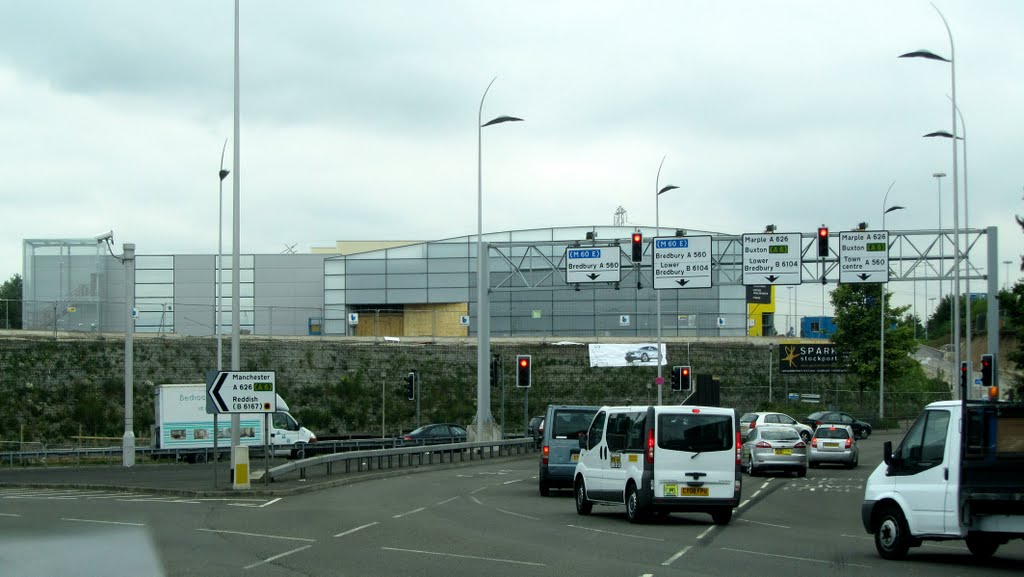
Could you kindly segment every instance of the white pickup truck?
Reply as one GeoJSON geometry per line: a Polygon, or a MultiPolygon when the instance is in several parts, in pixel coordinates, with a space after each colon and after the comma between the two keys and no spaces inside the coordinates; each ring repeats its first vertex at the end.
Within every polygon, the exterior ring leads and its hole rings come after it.
{"type": "Polygon", "coordinates": [[[1013,539],[1024,539],[1024,404],[974,401],[943,401],[928,404],[894,452],[891,441],[885,443],[884,460],[868,478],[862,508],[862,521],[867,532],[873,534],[877,551],[885,559],[899,559],[926,540],[964,540],[974,557],[985,558],[994,555],[999,546],[1013,539]]]}

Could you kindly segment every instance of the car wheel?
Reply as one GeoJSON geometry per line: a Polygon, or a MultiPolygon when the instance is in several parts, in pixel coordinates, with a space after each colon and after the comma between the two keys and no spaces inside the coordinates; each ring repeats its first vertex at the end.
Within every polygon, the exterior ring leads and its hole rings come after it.
{"type": "Polygon", "coordinates": [[[869,435],[869,432],[866,428],[861,430],[860,435],[860,439],[867,439],[869,435]]]}
{"type": "Polygon", "coordinates": [[[545,497],[549,496],[550,490],[548,483],[541,481],[539,484],[539,491],[541,496],[545,497]]]}
{"type": "Polygon", "coordinates": [[[874,539],[877,551],[881,557],[890,560],[899,560],[905,557],[909,549],[911,541],[907,524],[902,512],[896,507],[888,507],[877,517],[874,528],[874,539]]]}
{"type": "Polygon", "coordinates": [[[587,499],[586,494],[585,482],[581,476],[575,484],[575,501],[577,513],[580,515],[588,515],[592,512],[593,503],[587,499]]]}
{"type": "Polygon", "coordinates": [[[998,549],[1001,543],[990,536],[971,533],[966,537],[966,545],[974,557],[980,559],[987,559],[993,556],[998,549]]]}
{"type": "Polygon", "coordinates": [[[645,353],[641,355],[641,361],[646,362],[650,361],[649,360],[649,356],[645,353]]]}
{"type": "Polygon", "coordinates": [[[630,483],[627,489],[626,499],[625,501],[627,517],[631,523],[640,523],[646,518],[645,511],[640,507],[639,502],[638,492],[634,484],[630,483]]]}
{"type": "Polygon", "coordinates": [[[818,466],[816,462],[810,461],[808,461],[808,468],[815,468],[818,466]]]}
{"type": "Polygon", "coordinates": [[[748,472],[751,477],[755,477],[760,475],[760,471],[754,467],[752,461],[748,467],[748,472]]]}
{"type": "Polygon", "coordinates": [[[801,430],[803,431],[800,431],[800,436],[803,442],[806,443],[810,442],[811,438],[811,433],[805,430],[801,430]]]}
{"type": "Polygon", "coordinates": [[[725,508],[713,512],[710,514],[715,525],[727,525],[731,520],[734,511],[729,507],[725,507],[725,508]]]}

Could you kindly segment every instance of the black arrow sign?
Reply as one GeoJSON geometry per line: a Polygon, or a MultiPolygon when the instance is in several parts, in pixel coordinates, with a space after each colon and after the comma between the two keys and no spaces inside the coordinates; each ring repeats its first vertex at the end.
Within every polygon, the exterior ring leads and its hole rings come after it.
{"type": "Polygon", "coordinates": [[[228,372],[220,372],[212,387],[210,388],[209,393],[221,413],[225,413],[229,412],[228,406],[220,395],[220,390],[228,375],[228,372]]]}
{"type": "Polygon", "coordinates": [[[770,283],[773,283],[780,278],[780,277],[773,275],[765,277],[770,283]]]}
{"type": "Polygon", "coordinates": [[[862,281],[866,281],[871,275],[869,274],[863,273],[859,275],[857,275],[862,281]]]}
{"type": "Polygon", "coordinates": [[[600,275],[596,273],[592,273],[588,275],[585,275],[592,280],[596,280],[600,275]]]}
{"type": "Polygon", "coordinates": [[[677,279],[676,282],[682,287],[686,285],[689,281],[688,279],[677,279]]]}

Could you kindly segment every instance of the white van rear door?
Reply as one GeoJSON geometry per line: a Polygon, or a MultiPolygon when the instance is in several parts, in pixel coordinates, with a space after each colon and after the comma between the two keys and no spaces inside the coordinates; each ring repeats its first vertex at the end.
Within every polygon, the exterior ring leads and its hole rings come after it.
{"type": "Polygon", "coordinates": [[[656,445],[654,467],[654,497],[676,497],[722,499],[734,498],[736,474],[735,415],[730,411],[712,411],[702,408],[681,407],[670,412],[660,410],[656,416],[656,445]]]}

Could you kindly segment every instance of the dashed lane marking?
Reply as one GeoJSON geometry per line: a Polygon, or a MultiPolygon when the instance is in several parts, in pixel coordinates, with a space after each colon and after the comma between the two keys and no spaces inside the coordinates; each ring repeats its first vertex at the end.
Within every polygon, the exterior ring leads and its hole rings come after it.
{"type": "Polygon", "coordinates": [[[227,530],[208,529],[204,528],[198,528],[197,531],[222,534],[229,534],[245,536],[268,538],[284,540],[288,540],[304,542],[315,543],[315,539],[286,536],[264,534],[227,530]]]}
{"type": "Polygon", "coordinates": [[[481,560],[493,562],[543,567],[547,565],[541,563],[497,558],[493,558],[465,555],[437,552],[389,547],[381,547],[382,550],[428,555],[467,559],[481,560]]]}
{"type": "MultiPolygon", "coordinates": [[[[835,562],[831,561],[786,555],[767,553],[745,550],[723,547],[722,550],[723,550],[754,555],[795,560],[830,565],[831,565],[835,562]]],[[[872,566],[852,563],[846,563],[844,566],[866,568],[870,568],[872,566]]]]}
{"type": "Polygon", "coordinates": [[[700,540],[702,539],[712,531],[714,530],[716,526],[715,525],[711,525],[697,536],[696,539],[700,540]]]}
{"type": "Polygon", "coordinates": [[[515,516],[529,519],[534,520],[541,520],[541,519],[527,515],[506,510],[502,509],[495,509],[498,511],[507,514],[515,516]]]}
{"type": "Polygon", "coordinates": [[[668,566],[670,565],[688,552],[692,547],[688,545],[668,559],[668,560],[662,563],[663,566],[668,566]]]}
{"type": "Polygon", "coordinates": [[[74,518],[61,518],[62,521],[78,522],[102,524],[106,524],[128,526],[133,526],[144,527],[145,525],[141,523],[122,522],[114,521],[98,520],[74,518]]]}
{"type": "Polygon", "coordinates": [[[791,529],[791,527],[782,525],[763,522],[746,519],[738,519],[738,521],[762,525],[779,528],[787,529],[791,529]]]}
{"type": "Polygon", "coordinates": [[[421,507],[404,513],[396,514],[398,515],[393,515],[393,518],[396,519],[400,518],[420,512],[425,510],[425,507],[421,507]]]}
{"type": "Polygon", "coordinates": [[[459,498],[458,496],[455,496],[444,501],[438,502],[437,505],[438,506],[444,505],[459,498]]]}
{"type": "Polygon", "coordinates": [[[253,564],[244,567],[242,568],[246,570],[265,564],[272,562],[276,560],[284,557],[304,550],[313,546],[311,545],[305,545],[295,549],[273,556],[253,564]]]}
{"type": "Polygon", "coordinates": [[[586,530],[594,532],[638,539],[657,541],[665,541],[665,539],[652,537],[628,534],[586,527],[569,524],[568,527],[586,530]]]}
{"type": "Polygon", "coordinates": [[[375,521],[343,532],[338,534],[334,535],[334,537],[342,537],[379,524],[380,523],[375,521]]]}
{"type": "Polygon", "coordinates": [[[0,517],[21,517],[21,515],[20,514],[0,513],[0,517]]]}

